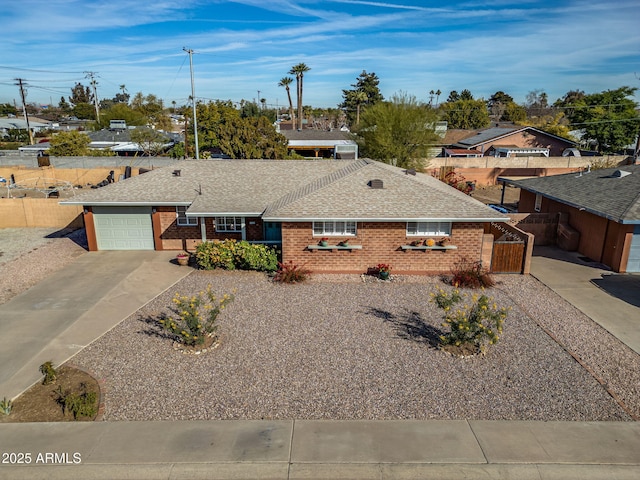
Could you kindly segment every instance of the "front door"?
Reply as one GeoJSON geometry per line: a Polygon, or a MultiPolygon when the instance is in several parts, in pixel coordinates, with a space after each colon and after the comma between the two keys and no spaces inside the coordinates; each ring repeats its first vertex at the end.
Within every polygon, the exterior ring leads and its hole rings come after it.
{"type": "Polygon", "coordinates": [[[265,241],[270,242],[281,242],[282,239],[281,224],[280,222],[264,222],[264,235],[265,241]]]}

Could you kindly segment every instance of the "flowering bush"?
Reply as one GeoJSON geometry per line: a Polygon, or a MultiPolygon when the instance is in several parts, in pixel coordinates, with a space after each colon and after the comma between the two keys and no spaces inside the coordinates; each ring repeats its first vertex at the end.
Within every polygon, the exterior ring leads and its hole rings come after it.
{"type": "Polygon", "coordinates": [[[463,258],[455,264],[451,271],[452,273],[451,285],[455,287],[466,287],[470,288],[491,287],[495,285],[495,283],[480,261],[473,261],[463,258]]]}
{"type": "Polygon", "coordinates": [[[284,283],[297,283],[306,281],[311,273],[310,271],[304,267],[294,264],[292,260],[286,263],[278,263],[279,267],[273,279],[277,282],[284,283]]]}
{"type": "Polygon", "coordinates": [[[177,291],[172,301],[176,305],[172,309],[178,318],[169,317],[158,320],[162,327],[176,335],[181,342],[190,346],[204,344],[207,335],[213,335],[217,329],[216,320],[221,311],[234,300],[234,294],[225,294],[219,299],[214,295],[209,284],[206,290],[190,297],[180,295],[177,291]]]}
{"type": "Polygon", "coordinates": [[[444,311],[444,321],[441,326],[450,328],[448,332],[440,336],[441,346],[471,346],[477,351],[483,352],[489,344],[496,344],[503,329],[503,324],[508,312],[507,308],[499,308],[492,298],[484,294],[480,295],[474,294],[470,296],[455,289],[450,294],[439,288],[437,293],[431,293],[431,301],[444,311]]]}
{"type": "Polygon", "coordinates": [[[392,267],[388,264],[381,263],[377,265],[376,266],[375,268],[378,273],[390,272],[391,268],[392,267]]]}

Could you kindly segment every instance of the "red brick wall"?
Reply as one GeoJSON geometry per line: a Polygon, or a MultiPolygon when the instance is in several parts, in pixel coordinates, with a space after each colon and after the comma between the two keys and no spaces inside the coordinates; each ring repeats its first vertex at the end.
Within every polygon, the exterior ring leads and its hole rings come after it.
{"type": "MultiPolygon", "coordinates": [[[[165,206],[161,207],[157,207],[157,215],[160,220],[160,234],[162,249],[167,250],[186,250],[193,251],[198,244],[202,242],[201,227],[199,223],[195,226],[178,226],[175,207],[165,206]]],[[[234,238],[237,240],[242,240],[241,232],[233,233],[225,232],[219,233],[215,231],[214,218],[205,218],[206,232],[206,236],[207,240],[234,238]]],[[[246,226],[246,239],[250,241],[262,239],[262,220],[259,218],[245,218],[246,226]]]]}
{"type": "MultiPolygon", "coordinates": [[[[357,236],[348,238],[351,245],[362,245],[362,250],[308,250],[307,245],[317,245],[321,238],[313,236],[311,222],[303,223],[282,223],[283,246],[283,262],[291,261],[319,273],[324,272],[365,273],[379,263],[389,263],[392,267],[392,273],[432,273],[449,272],[454,263],[463,257],[473,260],[482,260],[483,223],[453,223],[450,245],[458,246],[457,250],[440,251],[436,250],[413,250],[403,251],[400,246],[409,244],[412,240],[425,237],[406,237],[406,222],[387,223],[357,222],[357,236]]],[[[336,244],[347,237],[331,237],[330,244],[336,244]]]]}

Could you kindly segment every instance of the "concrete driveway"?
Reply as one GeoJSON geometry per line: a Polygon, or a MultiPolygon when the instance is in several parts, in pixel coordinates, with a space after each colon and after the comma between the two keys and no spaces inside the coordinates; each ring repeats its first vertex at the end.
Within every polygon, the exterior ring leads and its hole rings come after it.
{"type": "Polygon", "coordinates": [[[531,266],[531,274],[608,331],[640,355],[640,274],[616,274],[603,265],[589,261],[576,252],[567,252],[555,247],[535,246],[531,266]]]}
{"type": "Polygon", "coordinates": [[[53,361],[55,366],[62,363],[192,271],[191,267],[181,267],[171,261],[175,256],[175,252],[138,251],[107,251],[103,252],[89,252],[81,256],[69,266],[57,272],[0,307],[0,393],[8,398],[14,398],[40,379],[39,366],[46,361],[53,361]]]}

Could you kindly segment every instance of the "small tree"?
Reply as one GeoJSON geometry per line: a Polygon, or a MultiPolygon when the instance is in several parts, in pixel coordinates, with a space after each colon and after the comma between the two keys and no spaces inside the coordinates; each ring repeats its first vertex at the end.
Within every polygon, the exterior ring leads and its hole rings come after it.
{"type": "Polygon", "coordinates": [[[131,131],[130,134],[131,141],[138,144],[142,148],[145,155],[150,156],[155,156],[163,152],[164,146],[168,141],[165,135],[153,129],[145,127],[140,127],[131,131]]]}
{"type": "Polygon", "coordinates": [[[402,93],[393,95],[389,101],[380,102],[367,108],[362,112],[360,124],[354,129],[354,138],[358,144],[363,155],[377,160],[404,168],[414,168],[422,171],[425,167],[429,149],[438,138],[434,131],[435,123],[437,119],[434,110],[423,104],[418,102],[414,96],[402,93]]]}
{"type": "Polygon", "coordinates": [[[50,143],[49,154],[55,156],[81,156],[89,154],[89,145],[91,141],[87,135],[74,130],[67,132],[60,132],[50,139],[50,143]]]}

